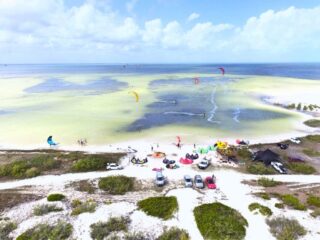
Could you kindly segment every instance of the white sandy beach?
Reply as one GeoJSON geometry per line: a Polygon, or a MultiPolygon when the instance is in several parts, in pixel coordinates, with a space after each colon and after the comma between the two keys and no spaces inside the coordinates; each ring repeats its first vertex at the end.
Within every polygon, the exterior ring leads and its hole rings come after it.
{"type": "MultiPolygon", "coordinates": [[[[303,240],[313,240],[319,238],[318,222],[307,213],[294,210],[281,210],[274,207],[276,200],[266,201],[252,195],[253,192],[259,192],[262,188],[242,184],[242,180],[250,180],[259,178],[259,176],[244,174],[232,170],[217,168],[212,171],[200,171],[189,165],[180,165],[180,168],[173,170],[167,168],[163,172],[168,182],[182,183],[183,175],[188,174],[193,177],[197,173],[203,177],[210,176],[213,172],[216,176],[218,189],[214,190],[197,190],[181,187],[168,191],[166,196],[176,196],[179,204],[179,209],[174,218],[166,221],[151,217],[138,210],[135,204],[125,201],[115,202],[109,205],[100,205],[94,213],[84,213],[76,217],[70,217],[63,212],[51,213],[42,217],[36,217],[32,215],[32,208],[37,204],[46,202],[45,199],[30,203],[23,204],[6,211],[5,215],[18,222],[20,226],[13,232],[13,236],[17,236],[29,228],[45,221],[53,222],[60,218],[70,221],[75,229],[73,235],[74,239],[81,239],[85,240],[90,238],[90,225],[100,220],[107,220],[108,216],[131,216],[130,232],[143,232],[157,237],[161,234],[163,227],[175,226],[187,230],[192,240],[200,240],[202,237],[195,223],[192,210],[198,205],[218,201],[239,211],[248,221],[249,225],[247,229],[246,240],[258,239],[267,240],[274,239],[268,230],[264,217],[253,213],[248,210],[248,205],[253,202],[258,202],[269,207],[273,211],[275,216],[283,215],[295,218],[307,229],[308,233],[303,240]]],[[[29,179],[4,182],[0,183],[0,189],[13,189],[27,186],[47,192],[62,192],[70,199],[75,198],[77,194],[73,191],[66,191],[65,186],[74,181],[89,179],[94,180],[107,176],[116,175],[122,175],[134,177],[139,180],[153,181],[155,176],[154,167],[163,167],[162,160],[149,158],[149,162],[144,166],[136,166],[128,162],[130,155],[122,160],[123,170],[115,171],[76,173],[41,176],[29,179]]],[[[86,151],[95,152],[102,151],[121,152],[129,146],[136,150],[135,156],[142,158],[151,152],[151,143],[140,141],[135,143],[131,142],[105,147],[84,147],[86,151]]],[[[278,181],[289,182],[297,184],[320,184],[320,176],[316,175],[274,175],[271,177],[278,181]]],[[[164,151],[169,159],[177,160],[187,153],[192,153],[193,145],[184,145],[181,150],[172,144],[166,145],[160,143],[159,149],[154,145],[156,151],[164,151]]],[[[219,165],[214,153],[210,153],[208,157],[213,158],[213,164],[219,165]]],[[[62,206],[66,211],[68,207],[63,202],[62,206]]],[[[76,146],[71,148],[76,151],[76,146]]],[[[237,166],[228,166],[232,168],[237,166]]]]}

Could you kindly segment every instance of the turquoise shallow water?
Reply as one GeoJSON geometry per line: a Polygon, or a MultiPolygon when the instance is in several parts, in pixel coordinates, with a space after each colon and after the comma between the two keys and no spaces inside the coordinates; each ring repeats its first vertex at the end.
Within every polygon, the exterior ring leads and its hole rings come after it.
{"type": "MultiPolygon", "coordinates": [[[[17,66],[2,70],[0,97],[0,144],[42,144],[48,135],[53,135],[65,144],[74,144],[78,138],[87,138],[90,143],[99,144],[140,138],[159,137],[172,138],[178,134],[202,137],[217,136],[221,137],[240,136],[263,136],[297,131],[296,124],[301,122],[302,118],[300,114],[267,104],[262,101],[263,97],[284,95],[289,91],[298,93],[304,91],[312,93],[319,90],[319,81],[294,78],[252,75],[249,70],[241,69],[249,75],[229,74],[222,75],[216,67],[199,66],[160,66],[128,65],[100,66],[88,66],[17,66]],[[140,98],[137,103],[132,91],[136,92],[140,98]],[[195,77],[199,78],[199,82],[194,81],[195,77]]],[[[238,66],[232,71],[240,71],[238,66]]]]}

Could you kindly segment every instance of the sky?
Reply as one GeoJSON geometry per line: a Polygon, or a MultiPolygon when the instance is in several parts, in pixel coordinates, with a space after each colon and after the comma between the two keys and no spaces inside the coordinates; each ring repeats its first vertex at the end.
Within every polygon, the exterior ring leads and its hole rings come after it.
{"type": "Polygon", "coordinates": [[[0,63],[6,64],[11,63],[244,63],[275,62],[320,62],[320,0],[275,0],[261,1],[245,0],[239,1],[227,0],[74,0],[0,0],[0,63]]]}

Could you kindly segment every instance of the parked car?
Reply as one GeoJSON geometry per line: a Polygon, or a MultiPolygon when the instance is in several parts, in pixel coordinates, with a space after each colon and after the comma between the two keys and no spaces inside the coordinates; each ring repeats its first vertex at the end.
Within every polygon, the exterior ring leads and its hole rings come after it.
{"type": "Polygon", "coordinates": [[[282,163],[278,162],[271,162],[271,166],[277,171],[282,174],[286,174],[287,172],[287,171],[283,165],[282,163]]]}
{"type": "Polygon", "coordinates": [[[205,178],[205,183],[209,189],[216,189],[216,185],[212,177],[210,176],[209,176],[205,178]]]}
{"type": "Polygon", "coordinates": [[[156,173],[156,177],[155,182],[157,186],[164,186],[165,184],[165,179],[161,171],[160,171],[156,173]]]}
{"type": "Polygon", "coordinates": [[[294,143],[299,144],[301,143],[301,140],[298,138],[290,138],[290,141],[294,143]]]}
{"type": "Polygon", "coordinates": [[[196,187],[201,189],[204,188],[204,184],[202,179],[200,175],[195,175],[194,180],[195,185],[196,187]]]}
{"type": "Polygon", "coordinates": [[[109,170],[121,170],[124,168],[122,166],[117,164],[118,163],[107,163],[106,169],[109,170]]]}
{"type": "Polygon", "coordinates": [[[199,156],[196,152],[196,154],[191,154],[187,153],[186,156],[186,158],[190,159],[195,160],[199,158],[199,156]]]}
{"type": "Polygon", "coordinates": [[[284,150],[288,149],[289,145],[287,144],[277,143],[277,145],[280,149],[284,150]]]}
{"type": "Polygon", "coordinates": [[[205,159],[201,160],[201,162],[197,164],[198,168],[203,170],[207,168],[210,164],[210,162],[211,161],[205,159]]]}
{"type": "Polygon", "coordinates": [[[185,175],[184,178],[185,187],[192,187],[193,185],[192,179],[189,175],[185,175]]]}

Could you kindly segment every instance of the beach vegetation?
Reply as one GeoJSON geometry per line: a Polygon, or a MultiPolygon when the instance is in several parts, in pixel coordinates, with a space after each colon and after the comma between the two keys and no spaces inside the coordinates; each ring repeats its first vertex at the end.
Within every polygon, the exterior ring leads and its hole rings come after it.
{"type": "Polygon", "coordinates": [[[59,221],[58,223],[54,225],[44,224],[40,224],[26,231],[19,236],[18,236],[16,240],[30,240],[49,239],[57,239],[62,240],[69,239],[72,233],[73,229],[72,225],[63,221],[59,221]]]}
{"type": "Polygon", "coordinates": [[[72,168],[73,171],[78,172],[96,171],[101,170],[105,170],[107,163],[118,162],[119,159],[118,158],[114,159],[115,158],[110,158],[110,156],[100,155],[87,155],[73,163],[71,168],[72,168]]]}
{"type": "Polygon", "coordinates": [[[152,238],[146,235],[142,232],[130,232],[126,234],[125,233],[124,240],[148,240],[152,239],[152,238]]]}
{"type": "Polygon", "coordinates": [[[188,240],[190,239],[189,235],[185,230],[174,227],[173,227],[169,229],[164,231],[156,240],[188,240]]]}
{"type": "Polygon", "coordinates": [[[33,214],[37,216],[40,216],[45,215],[51,212],[58,212],[63,210],[63,209],[58,207],[55,205],[42,204],[42,205],[35,206],[33,209],[33,214]]]}
{"type": "Polygon", "coordinates": [[[320,135],[309,135],[305,138],[308,140],[312,142],[315,142],[320,143],[320,135]]]}
{"type": "Polygon", "coordinates": [[[303,149],[303,153],[310,157],[320,157],[320,152],[312,149],[303,149]]]}
{"type": "Polygon", "coordinates": [[[253,211],[258,210],[263,216],[267,216],[268,217],[272,215],[273,214],[270,208],[267,207],[255,202],[256,203],[251,203],[248,207],[250,211],[253,211]]]}
{"type": "Polygon", "coordinates": [[[265,192],[260,192],[256,194],[257,196],[265,200],[270,200],[271,199],[269,194],[265,192]]]}
{"type": "Polygon", "coordinates": [[[97,203],[96,202],[92,200],[88,200],[84,202],[81,202],[80,200],[78,201],[73,201],[72,204],[73,209],[71,213],[71,216],[76,216],[86,212],[91,212],[89,213],[95,212],[97,205],[97,203]]]}
{"type": "Polygon", "coordinates": [[[305,120],[304,124],[310,127],[317,128],[319,128],[320,126],[320,120],[318,119],[311,119],[306,121],[305,120]]]}
{"type": "Polygon", "coordinates": [[[93,183],[87,180],[80,180],[82,181],[74,182],[73,185],[75,189],[76,190],[82,192],[87,192],[89,194],[93,194],[96,190],[96,189],[93,185],[93,183]]]}
{"type": "Polygon", "coordinates": [[[102,221],[90,225],[91,231],[91,235],[92,239],[98,240],[102,240],[108,237],[110,234],[122,231],[127,232],[128,228],[128,225],[130,221],[129,218],[123,217],[112,217],[106,222],[100,222],[102,221]]]}
{"type": "Polygon", "coordinates": [[[259,163],[252,163],[248,165],[247,166],[247,171],[252,174],[263,175],[275,174],[276,172],[273,168],[265,166],[263,163],[257,162],[259,163]]]}
{"type": "Polygon", "coordinates": [[[305,163],[296,163],[292,162],[294,163],[288,163],[287,165],[288,169],[289,169],[295,173],[308,174],[312,174],[316,173],[316,169],[312,166],[309,165],[305,163]]]}
{"type": "Polygon", "coordinates": [[[307,231],[305,229],[302,225],[300,225],[298,221],[294,219],[290,219],[283,217],[278,217],[271,219],[267,219],[267,221],[266,221],[270,228],[270,231],[274,237],[278,240],[296,240],[305,235],[306,235],[307,231]]]}
{"type": "Polygon", "coordinates": [[[308,196],[307,200],[307,204],[311,206],[318,207],[320,208],[320,198],[319,196],[311,195],[309,196],[308,196]]]}
{"type": "Polygon", "coordinates": [[[246,148],[241,148],[237,149],[237,155],[243,160],[247,160],[245,161],[251,160],[252,156],[252,153],[246,148]]]}
{"type": "Polygon", "coordinates": [[[307,209],[305,205],[301,203],[299,199],[296,197],[290,194],[284,194],[286,195],[282,195],[281,198],[282,202],[286,205],[291,207],[296,210],[305,211],[307,209]]]}
{"type": "Polygon", "coordinates": [[[14,238],[9,237],[10,233],[17,228],[17,226],[14,222],[8,221],[0,221],[0,239],[3,240],[11,240],[14,238]]]}
{"type": "Polygon", "coordinates": [[[246,228],[248,224],[247,220],[237,211],[219,202],[208,204],[203,204],[199,206],[194,209],[194,214],[197,226],[204,239],[227,240],[241,240],[245,238],[246,232],[246,228]]]}
{"type": "Polygon", "coordinates": [[[300,111],[302,107],[301,103],[300,102],[297,106],[297,110],[299,110],[300,111]]]}
{"type": "Polygon", "coordinates": [[[162,196],[164,197],[152,197],[139,201],[138,204],[139,209],[145,212],[146,214],[166,220],[172,218],[174,213],[178,210],[178,203],[176,197],[170,196],[171,197],[166,197],[162,196]]]}
{"type": "Polygon", "coordinates": [[[286,108],[291,109],[295,109],[296,107],[295,103],[293,103],[286,106],[288,107],[286,108]]]}
{"type": "Polygon", "coordinates": [[[304,105],[303,107],[303,111],[307,111],[308,110],[308,106],[304,105]]]}
{"type": "Polygon", "coordinates": [[[60,162],[55,160],[52,156],[48,155],[42,155],[29,159],[21,160],[17,160],[11,163],[5,164],[0,166],[0,177],[23,178],[28,178],[35,177],[39,175],[44,171],[45,171],[57,168],[60,164],[60,162]]]}
{"type": "Polygon", "coordinates": [[[310,215],[315,218],[319,217],[320,215],[320,208],[317,208],[311,212],[310,215]]]}
{"type": "Polygon", "coordinates": [[[51,202],[56,201],[61,201],[65,199],[65,196],[63,194],[57,193],[53,193],[55,194],[51,194],[47,196],[47,201],[51,202]]]}
{"type": "Polygon", "coordinates": [[[259,185],[265,187],[274,187],[282,184],[281,182],[275,181],[275,180],[264,177],[260,178],[259,178],[257,182],[258,184],[259,185]]]}
{"type": "Polygon", "coordinates": [[[284,204],[282,203],[275,203],[275,207],[281,209],[285,208],[284,207],[284,204]]]}
{"type": "Polygon", "coordinates": [[[122,195],[126,193],[134,190],[134,184],[135,178],[123,176],[111,176],[103,178],[100,179],[98,184],[99,188],[105,191],[110,194],[115,195],[122,195]]]}

